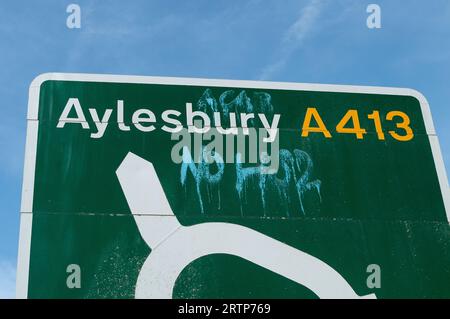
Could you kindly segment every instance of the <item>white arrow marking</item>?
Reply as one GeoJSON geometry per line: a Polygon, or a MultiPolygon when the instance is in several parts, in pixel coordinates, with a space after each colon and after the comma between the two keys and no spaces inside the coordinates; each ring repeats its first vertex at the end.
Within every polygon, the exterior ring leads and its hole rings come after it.
{"type": "MultiPolygon", "coordinates": [[[[342,276],[330,266],[319,259],[274,239],[251,229],[239,225],[227,223],[205,223],[186,227],[180,224],[171,209],[152,164],[132,153],[128,153],[116,172],[120,183],[141,235],[152,250],[149,256],[144,263],[137,280],[135,294],[135,298],[171,298],[176,280],[184,268],[192,262],[201,257],[212,254],[228,254],[240,257],[283,276],[304,286],[312,291],[320,298],[360,298],[342,276]]],[[[375,294],[371,294],[362,298],[376,298],[375,294]]]]}

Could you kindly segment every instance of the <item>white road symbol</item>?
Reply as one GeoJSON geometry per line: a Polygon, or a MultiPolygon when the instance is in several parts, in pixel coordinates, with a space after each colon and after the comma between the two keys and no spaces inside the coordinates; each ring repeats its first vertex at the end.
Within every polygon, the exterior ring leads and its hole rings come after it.
{"type": "Polygon", "coordinates": [[[180,224],[172,211],[152,163],[130,152],[126,156],[116,172],[118,178],[129,206],[141,235],[151,249],[151,253],[144,263],[138,276],[135,292],[135,298],[171,298],[176,280],[184,268],[192,262],[201,257],[213,254],[226,254],[238,256],[298,283],[311,290],[320,298],[376,298],[375,294],[360,297],[354,291],[347,281],[336,271],[326,263],[317,258],[249,228],[235,224],[210,222],[191,226],[184,226],[180,224]]]}

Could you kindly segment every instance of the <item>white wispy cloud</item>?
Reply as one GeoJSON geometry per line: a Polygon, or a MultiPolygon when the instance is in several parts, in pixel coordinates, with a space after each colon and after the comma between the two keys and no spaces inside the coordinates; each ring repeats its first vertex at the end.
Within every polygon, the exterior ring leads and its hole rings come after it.
{"type": "Polygon", "coordinates": [[[15,262],[4,260],[0,260],[0,299],[10,299],[15,298],[15,289],[16,269],[15,262]]]}
{"type": "Polygon", "coordinates": [[[305,40],[311,33],[317,25],[317,20],[320,15],[322,8],[322,0],[311,0],[301,11],[295,22],[287,29],[282,37],[280,48],[279,57],[275,62],[265,67],[261,73],[259,79],[264,80],[269,79],[274,74],[284,67],[293,53],[302,46],[305,40]]]}

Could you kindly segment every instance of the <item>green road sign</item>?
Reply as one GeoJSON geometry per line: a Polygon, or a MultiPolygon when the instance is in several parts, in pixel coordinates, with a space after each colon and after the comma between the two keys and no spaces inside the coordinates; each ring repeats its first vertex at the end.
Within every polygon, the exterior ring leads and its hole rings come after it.
{"type": "Polygon", "coordinates": [[[74,74],[45,74],[36,78],[30,86],[18,264],[17,297],[23,298],[450,298],[450,194],[445,170],[427,101],[419,92],[407,89],[241,81],[74,74]]]}

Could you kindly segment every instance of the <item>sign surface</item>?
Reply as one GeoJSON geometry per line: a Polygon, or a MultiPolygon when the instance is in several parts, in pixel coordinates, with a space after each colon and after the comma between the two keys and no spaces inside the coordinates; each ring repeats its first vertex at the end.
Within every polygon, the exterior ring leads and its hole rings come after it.
{"type": "Polygon", "coordinates": [[[450,298],[450,195],[445,170],[427,102],[419,92],[407,89],[241,81],[74,74],[43,74],[35,79],[30,87],[18,265],[17,294],[19,298],[375,298],[450,298]],[[214,141],[214,151],[206,152],[214,141]],[[254,131],[257,139],[251,142],[254,131]]]}

